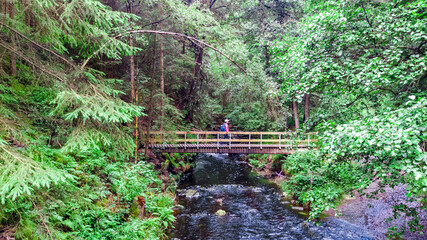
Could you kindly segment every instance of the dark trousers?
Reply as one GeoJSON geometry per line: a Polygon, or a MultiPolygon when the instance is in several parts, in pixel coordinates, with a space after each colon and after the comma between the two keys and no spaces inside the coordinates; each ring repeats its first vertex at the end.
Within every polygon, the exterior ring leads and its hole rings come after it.
{"type": "MultiPolygon", "coordinates": [[[[223,139],[229,139],[230,137],[228,134],[224,134],[223,137],[223,139]]],[[[222,144],[227,144],[228,146],[229,142],[226,143],[224,143],[222,144]]]]}

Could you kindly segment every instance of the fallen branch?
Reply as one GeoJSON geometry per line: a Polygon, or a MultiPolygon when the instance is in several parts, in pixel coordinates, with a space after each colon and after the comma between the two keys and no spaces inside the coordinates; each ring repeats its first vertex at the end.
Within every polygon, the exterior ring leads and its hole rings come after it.
{"type": "Polygon", "coordinates": [[[53,240],[51,233],[48,227],[43,219],[43,218],[36,205],[32,198],[30,198],[30,199],[33,204],[33,205],[37,212],[39,216],[41,221],[46,229],[49,235],[51,240],[53,240]]]}

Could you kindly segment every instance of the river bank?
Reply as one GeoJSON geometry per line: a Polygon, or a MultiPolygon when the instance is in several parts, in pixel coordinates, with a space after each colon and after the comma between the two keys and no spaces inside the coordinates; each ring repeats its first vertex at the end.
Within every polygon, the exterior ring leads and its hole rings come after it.
{"type": "MultiPolygon", "coordinates": [[[[425,227],[422,234],[409,231],[408,223],[412,218],[404,216],[387,222],[386,219],[393,217],[393,206],[401,204],[406,204],[410,207],[422,208],[422,204],[418,202],[408,202],[406,195],[406,186],[401,185],[394,188],[386,187],[385,192],[376,194],[376,198],[369,198],[360,195],[357,191],[353,191],[354,196],[349,195],[344,195],[336,211],[332,210],[324,211],[325,216],[330,219],[344,220],[356,226],[367,230],[375,234],[375,239],[385,239],[389,228],[395,226],[399,229],[405,229],[405,233],[402,237],[409,240],[427,239],[427,230],[425,227]]],[[[240,159],[247,162],[249,166],[261,176],[278,186],[282,186],[283,183],[289,179],[282,173],[280,168],[277,168],[277,164],[272,161],[272,156],[264,157],[264,163],[255,167],[249,160],[249,156],[245,156],[240,159]]],[[[425,210],[419,210],[420,225],[427,225],[427,215],[425,210]]],[[[374,182],[363,192],[370,193],[378,189],[378,184],[374,182]]],[[[284,198],[289,200],[292,204],[296,205],[297,201],[290,196],[285,194],[284,198]]]]}

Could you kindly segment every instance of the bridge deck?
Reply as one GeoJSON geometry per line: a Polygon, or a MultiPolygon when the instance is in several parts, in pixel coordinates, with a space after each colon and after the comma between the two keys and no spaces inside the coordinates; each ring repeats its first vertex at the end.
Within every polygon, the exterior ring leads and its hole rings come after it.
{"type": "Polygon", "coordinates": [[[150,149],[155,152],[200,153],[244,153],[249,154],[253,153],[270,154],[290,154],[296,151],[305,150],[316,146],[316,133],[280,132],[229,132],[229,138],[223,139],[225,132],[213,131],[187,131],[165,132],[153,131],[147,134],[150,149]]]}
{"type": "Polygon", "coordinates": [[[306,150],[312,147],[305,145],[276,145],[272,144],[267,145],[255,144],[233,144],[229,145],[223,144],[217,145],[219,144],[150,144],[149,147],[152,151],[156,152],[160,152],[193,153],[231,153],[254,154],[290,154],[296,151],[306,150]]]}

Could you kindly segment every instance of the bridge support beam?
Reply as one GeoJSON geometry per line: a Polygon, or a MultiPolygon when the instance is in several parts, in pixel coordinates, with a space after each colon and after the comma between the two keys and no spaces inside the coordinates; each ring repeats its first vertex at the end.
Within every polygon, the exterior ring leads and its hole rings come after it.
{"type": "Polygon", "coordinates": [[[226,154],[230,153],[235,154],[291,154],[297,151],[305,150],[300,148],[296,149],[287,149],[269,148],[264,146],[263,148],[250,148],[252,149],[244,148],[231,148],[227,146],[216,148],[218,147],[208,148],[191,148],[187,146],[187,149],[181,148],[164,148],[160,149],[154,148],[151,150],[154,152],[158,152],[181,153],[209,153],[226,154]]]}

